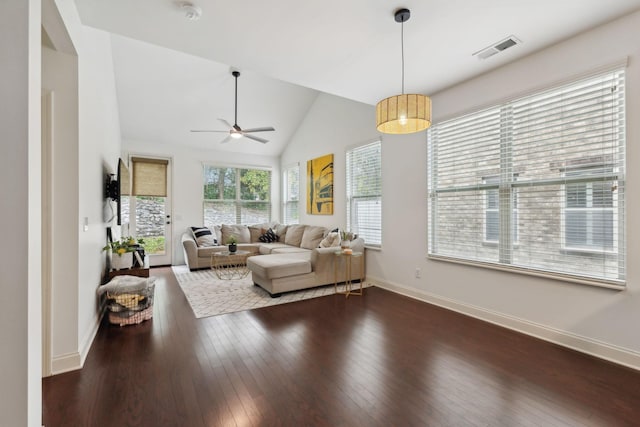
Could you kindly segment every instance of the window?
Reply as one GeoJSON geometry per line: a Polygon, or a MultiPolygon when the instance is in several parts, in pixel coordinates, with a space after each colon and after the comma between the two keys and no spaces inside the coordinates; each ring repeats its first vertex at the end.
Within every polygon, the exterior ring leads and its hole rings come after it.
{"type": "MultiPolygon", "coordinates": [[[[488,188],[485,192],[485,212],[484,241],[490,243],[497,243],[498,241],[500,227],[499,208],[499,192],[498,188],[499,182],[499,177],[495,176],[493,177],[488,177],[483,180],[484,184],[494,185],[496,188],[488,188]]],[[[512,208],[513,212],[513,216],[512,220],[514,225],[512,228],[513,238],[513,242],[517,243],[517,222],[518,218],[517,213],[517,193],[515,190],[512,195],[513,203],[512,208]]]]}
{"type": "Polygon", "coordinates": [[[220,224],[249,224],[270,222],[271,216],[270,190],[271,186],[271,170],[236,168],[205,165],[203,169],[204,173],[203,211],[205,227],[220,224]]]}
{"type": "Polygon", "coordinates": [[[535,274],[543,273],[585,283],[617,287],[625,284],[624,185],[625,149],[625,87],[624,70],[619,69],[437,124],[430,129],[428,140],[429,231],[428,236],[429,256],[438,259],[466,262],[535,274]]]}
{"type": "Polygon", "coordinates": [[[377,141],[348,150],[346,154],[347,216],[347,228],[364,239],[367,246],[374,247],[381,247],[382,239],[381,207],[382,201],[381,156],[381,142],[377,141]]]}
{"type": "Polygon", "coordinates": [[[295,164],[284,169],[283,174],[283,224],[299,224],[299,165],[295,164]]]}
{"type": "Polygon", "coordinates": [[[607,168],[590,167],[567,171],[566,175],[570,177],[582,177],[587,181],[571,183],[565,186],[566,202],[564,217],[565,223],[565,245],[566,249],[584,250],[589,251],[594,249],[597,251],[601,249],[611,251],[615,250],[616,221],[613,219],[617,200],[616,182],[612,181],[599,179],[598,177],[611,175],[613,169],[607,168]]]}

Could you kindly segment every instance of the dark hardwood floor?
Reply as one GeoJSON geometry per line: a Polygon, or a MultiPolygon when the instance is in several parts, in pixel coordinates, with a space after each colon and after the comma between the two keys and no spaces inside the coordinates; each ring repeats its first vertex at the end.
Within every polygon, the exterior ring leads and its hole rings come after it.
{"type": "Polygon", "coordinates": [[[640,426],[640,373],[449,311],[376,288],[366,289],[364,297],[333,296],[196,320],[169,267],[151,270],[156,282],[154,318],[137,326],[102,325],[82,370],[43,379],[43,416],[45,426],[466,426],[640,426]]]}

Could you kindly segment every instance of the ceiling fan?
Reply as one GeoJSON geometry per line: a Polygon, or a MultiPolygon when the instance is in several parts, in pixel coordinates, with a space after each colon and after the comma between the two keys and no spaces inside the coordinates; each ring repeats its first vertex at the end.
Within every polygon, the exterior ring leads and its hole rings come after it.
{"type": "Polygon", "coordinates": [[[249,139],[263,143],[267,143],[268,140],[250,134],[256,132],[275,131],[274,127],[263,127],[246,129],[242,129],[237,123],[237,82],[241,72],[234,70],[232,74],[235,78],[235,117],[233,126],[227,121],[223,119],[217,119],[230,129],[228,130],[191,130],[191,132],[215,132],[228,133],[229,135],[220,142],[222,143],[226,143],[233,139],[238,139],[244,136],[249,139]]]}

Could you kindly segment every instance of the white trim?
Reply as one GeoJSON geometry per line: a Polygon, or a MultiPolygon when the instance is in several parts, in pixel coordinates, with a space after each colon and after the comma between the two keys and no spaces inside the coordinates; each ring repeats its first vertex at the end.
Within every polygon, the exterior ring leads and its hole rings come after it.
{"type": "Polygon", "coordinates": [[[425,291],[386,281],[375,277],[367,276],[367,281],[383,289],[441,307],[484,321],[562,346],[636,370],[640,370],[640,352],[610,344],[590,338],[523,319],[436,295],[425,291]]]}
{"type": "Polygon", "coordinates": [[[53,193],[52,164],[53,124],[54,102],[55,97],[53,91],[43,91],[41,109],[42,142],[41,157],[41,208],[42,212],[41,217],[42,230],[41,255],[42,262],[41,279],[41,289],[42,335],[41,339],[42,345],[42,377],[52,376],[52,357],[51,353],[52,321],[51,309],[52,275],[51,254],[53,253],[52,244],[53,217],[51,203],[51,197],[53,193]]]}
{"type": "Polygon", "coordinates": [[[265,170],[269,171],[273,171],[276,169],[272,166],[258,165],[242,164],[230,163],[222,162],[218,163],[214,161],[203,161],[201,163],[204,171],[204,166],[210,166],[220,168],[248,169],[265,170]]]}
{"type": "Polygon", "coordinates": [[[59,356],[52,358],[52,375],[55,375],[71,371],[77,370],[82,368],[82,358],[79,352],[72,352],[74,353],[69,353],[59,356]]]}

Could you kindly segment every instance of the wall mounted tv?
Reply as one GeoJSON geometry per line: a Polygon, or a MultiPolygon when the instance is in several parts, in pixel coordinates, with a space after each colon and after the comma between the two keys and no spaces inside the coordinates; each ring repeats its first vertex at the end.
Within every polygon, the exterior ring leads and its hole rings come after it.
{"type": "Polygon", "coordinates": [[[121,225],[128,222],[129,214],[129,197],[131,193],[131,183],[129,171],[126,165],[122,159],[119,158],[116,178],[112,180],[113,174],[108,178],[109,180],[107,187],[107,194],[109,198],[116,202],[117,206],[117,225],[121,225]]]}

